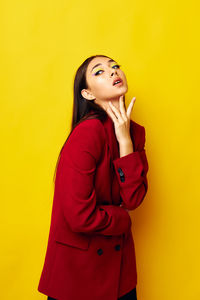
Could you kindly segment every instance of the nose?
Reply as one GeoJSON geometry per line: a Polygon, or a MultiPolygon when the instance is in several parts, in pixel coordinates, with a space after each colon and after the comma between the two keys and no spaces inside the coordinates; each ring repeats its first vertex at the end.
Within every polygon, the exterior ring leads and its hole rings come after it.
{"type": "Polygon", "coordinates": [[[115,72],[117,75],[117,69],[114,71],[112,71],[111,76],[113,76],[115,72]]]}

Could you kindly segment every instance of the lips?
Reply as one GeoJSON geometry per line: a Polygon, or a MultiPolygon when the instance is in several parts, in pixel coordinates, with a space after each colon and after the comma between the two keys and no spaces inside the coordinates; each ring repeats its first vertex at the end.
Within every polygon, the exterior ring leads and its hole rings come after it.
{"type": "Polygon", "coordinates": [[[117,81],[123,82],[121,78],[119,77],[115,78],[115,80],[113,82],[113,84],[114,86],[117,81]]]}

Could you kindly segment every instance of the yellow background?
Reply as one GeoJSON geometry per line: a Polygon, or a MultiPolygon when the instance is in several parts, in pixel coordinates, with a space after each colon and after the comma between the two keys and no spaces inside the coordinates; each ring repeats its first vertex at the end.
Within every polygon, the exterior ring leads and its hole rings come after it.
{"type": "Polygon", "coordinates": [[[200,107],[199,86],[199,10],[195,1],[96,1],[9,1],[3,0],[0,4],[0,34],[1,86],[0,92],[1,110],[1,145],[0,149],[1,165],[1,245],[0,249],[1,265],[0,280],[1,284],[0,299],[47,299],[37,289],[44,260],[48,236],[53,196],[53,174],[59,152],[69,132],[72,113],[73,95],[73,81],[76,69],[87,57],[94,54],[106,54],[120,63],[127,77],[129,88],[126,98],[127,106],[132,97],[137,96],[131,118],[146,127],[146,149],[149,165],[148,181],[149,189],[143,204],[131,213],[133,220],[133,233],[135,242],[138,273],[138,283],[137,288],[138,300],[200,300],[199,280],[200,276],[200,242],[199,147],[199,111],[200,107]]]}

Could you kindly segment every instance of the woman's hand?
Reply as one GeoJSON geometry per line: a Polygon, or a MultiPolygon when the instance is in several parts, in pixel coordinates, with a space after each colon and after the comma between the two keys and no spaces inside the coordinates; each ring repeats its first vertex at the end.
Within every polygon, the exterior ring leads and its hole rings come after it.
{"type": "Polygon", "coordinates": [[[116,137],[119,143],[123,144],[127,144],[131,142],[130,129],[130,121],[132,109],[136,99],[136,97],[132,98],[127,110],[126,112],[125,104],[123,98],[123,94],[119,99],[119,106],[120,110],[118,110],[109,100],[109,106],[106,110],[109,116],[110,116],[114,123],[116,137]]]}

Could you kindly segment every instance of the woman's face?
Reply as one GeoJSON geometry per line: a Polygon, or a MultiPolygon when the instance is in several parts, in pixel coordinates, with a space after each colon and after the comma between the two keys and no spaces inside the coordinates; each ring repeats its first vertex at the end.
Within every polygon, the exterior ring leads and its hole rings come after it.
{"type": "Polygon", "coordinates": [[[86,80],[88,85],[88,89],[82,90],[83,97],[89,100],[96,99],[95,101],[96,103],[107,102],[113,100],[119,100],[119,97],[127,92],[128,88],[126,77],[124,73],[120,68],[119,64],[115,61],[111,60],[110,58],[104,57],[96,57],[90,62],[87,68],[86,75],[86,80]],[[122,83],[113,85],[113,83],[118,77],[122,79],[122,83]]]}

